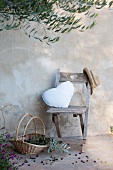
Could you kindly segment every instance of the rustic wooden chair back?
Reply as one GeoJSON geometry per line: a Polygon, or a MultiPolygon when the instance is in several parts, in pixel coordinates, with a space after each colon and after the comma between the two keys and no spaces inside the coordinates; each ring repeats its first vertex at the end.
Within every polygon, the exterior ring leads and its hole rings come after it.
{"type": "MultiPolygon", "coordinates": [[[[60,132],[59,123],[59,114],[73,114],[74,117],[77,117],[79,114],[81,128],[82,134],[82,138],[81,143],[83,147],[82,148],[83,153],[86,149],[86,145],[85,147],[87,135],[88,119],[89,110],[90,104],[90,99],[91,89],[89,81],[87,75],[84,73],[72,73],[60,72],[60,70],[59,68],[56,72],[55,85],[56,88],[61,82],[70,81],[73,83],[75,82],[78,83],[84,83],[86,86],[87,91],[86,100],[86,105],[84,106],[70,106],[67,108],[60,108],[50,107],[47,111],[48,113],[52,113],[52,119],[55,124],[58,137],[60,138],[62,137],[60,132]],[[83,119],[83,114],[85,114],[84,117],[83,119]]],[[[78,143],[78,140],[77,141],[78,143]]]]}

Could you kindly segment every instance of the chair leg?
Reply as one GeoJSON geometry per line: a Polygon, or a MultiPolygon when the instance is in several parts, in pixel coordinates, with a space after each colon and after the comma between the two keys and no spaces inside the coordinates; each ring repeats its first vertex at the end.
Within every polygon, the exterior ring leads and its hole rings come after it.
{"type": "Polygon", "coordinates": [[[87,137],[87,133],[88,121],[88,110],[85,114],[84,122],[84,126],[83,139],[86,139],[87,137]]]}
{"type": "Polygon", "coordinates": [[[82,153],[87,151],[87,144],[85,139],[85,142],[82,146],[82,150],[81,151],[82,153]]]}
{"type": "Polygon", "coordinates": [[[81,115],[83,114],[79,115],[81,127],[82,133],[83,136],[84,130],[84,124],[83,119],[83,115],[81,115]]]}
{"type": "Polygon", "coordinates": [[[61,137],[61,135],[59,125],[59,119],[58,114],[53,114],[53,115],[52,119],[55,124],[57,133],[57,135],[60,139],[61,137]]]}
{"type": "Polygon", "coordinates": [[[83,121],[83,115],[81,115],[83,114],[79,115],[81,127],[83,138],[83,139],[85,143],[82,144],[82,147],[81,152],[86,152],[87,150],[87,145],[86,140],[87,134],[87,130],[88,116],[86,112],[85,114],[85,118],[83,121]]]}

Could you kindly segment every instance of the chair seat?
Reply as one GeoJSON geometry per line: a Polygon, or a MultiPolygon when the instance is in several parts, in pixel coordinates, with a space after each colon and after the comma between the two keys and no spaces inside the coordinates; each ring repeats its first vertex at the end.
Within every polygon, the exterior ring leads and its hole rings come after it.
{"type": "Polygon", "coordinates": [[[52,114],[57,113],[61,113],[74,114],[79,114],[77,115],[85,113],[88,109],[86,106],[70,106],[67,108],[60,108],[50,107],[47,111],[47,113],[54,113],[52,114]]]}

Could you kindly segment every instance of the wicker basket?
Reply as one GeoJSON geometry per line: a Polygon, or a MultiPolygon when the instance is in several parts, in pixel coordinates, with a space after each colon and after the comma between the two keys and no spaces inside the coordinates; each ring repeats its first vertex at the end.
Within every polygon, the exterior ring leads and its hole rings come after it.
{"type": "Polygon", "coordinates": [[[19,123],[16,130],[16,138],[14,140],[10,140],[10,141],[14,147],[16,151],[17,151],[22,154],[37,154],[43,150],[48,148],[48,146],[46,145],[37,145],[26,142],[27,139],[34,137],[38,135],[41,135],[37,133],[37,128],[35,119],[37,119],[41,122],[43,130],[43,134],[41,134],[45,136],[45,128],[44,123],[41,118],[40,118],[37,116],[33,116],[30,114],[25,114],[21,119],[19,122],[19,123]],[[18,133],[20,125],[24,118],[28,116],[32,117],[31,118],[28,122],[25,127],[24,132],[22,136],[18,136],[18,133]],[[35,132],[36,133],[26,134],[25,133],[29,124],[33,119],[34,124],[35,132]]]}

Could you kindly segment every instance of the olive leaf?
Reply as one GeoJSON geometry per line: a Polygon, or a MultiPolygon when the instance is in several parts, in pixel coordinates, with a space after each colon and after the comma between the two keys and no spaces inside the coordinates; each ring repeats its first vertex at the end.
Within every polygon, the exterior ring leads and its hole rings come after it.
{"type": "Polygon", "coordinates": [[[73,30],[78,29],[83,31],[89,29],[93,28],[96,24],[95,18],[99,15],[98,14],[94,12],[92,12],[92,7],[98,9],[100,9],[107,5],[111,7],[113,3],[113,1],[112,1],[107,4],[107,0],[90,0],[58,0],[0,0],[0,31],[6,30],[19,29],[17,30],[22,29],[28,37],[32,37],[42,42],[44,41],[48,44],[58,42],[61,34],[68,33],[73,30]],[[83,20],[82,19],[82,14],[86,17],[90,19],[93,19],[93,23],[89,22],[87,22],[92,24],[84,24],[83,20]]]}

